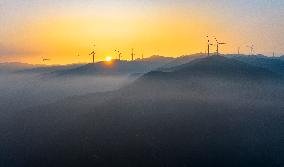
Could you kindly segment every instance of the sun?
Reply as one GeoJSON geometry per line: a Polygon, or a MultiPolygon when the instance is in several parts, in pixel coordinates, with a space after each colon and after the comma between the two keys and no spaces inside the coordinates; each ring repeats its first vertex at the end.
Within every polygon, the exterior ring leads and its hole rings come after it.
{"type": "Polygon", "coordinates": [[[108,56],[105,58],[106,63],[107,62],[111,62],[112,61],[112,57],[108,56]]]}

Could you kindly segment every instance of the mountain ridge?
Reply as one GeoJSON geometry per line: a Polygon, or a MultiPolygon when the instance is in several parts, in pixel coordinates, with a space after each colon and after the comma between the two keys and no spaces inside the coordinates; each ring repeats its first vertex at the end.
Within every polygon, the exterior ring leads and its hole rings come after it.
{"type": "Polygon", "coordinates": [[[273,72],[261,67],[254,66],[238,60],[230,59],[225,57],[219,56],[211,56],[208,57],[196,59],[188,63],[172,68],[172,72],[163,72],[161,71],[151,72],[147,75],[153,75],[157,76],[158,74],[162,75],[166,75],[168,77],[174,77],[172,78],[181,77],[191,77],[195,76],[202,77],[211,77],[209,76],[218,77],[224,77],[234,79],[263,79],[261,80],[270,79],[274,79],[281,78],[281,76],[273,72]]]}
{"type": "MultiPolygon", "coordinates": [[[[21,155],[18,162],[22,165],[33,166],[55,166],[59,164],[70,164],[69,166],[152,166],[200,166],[208,167],[213,165],[222,167],[235,166],[249,167],[254,166],[272,166],[281,167],[284,163],[283,159],[284,155],[282,139],[284,127],[281,121],[283,114],[284,84],[269,83],[257,80],[249,83],[242,80],[238,83],[225,77],[233,72],[239,72],[238,67],[251,70],[247,79],[260,69],[242,62],[222,57],[209,57],[190,62],[182,68],[172,72],[154,71],[146,74],[128,86],[112,92],[91,94],[84,96],[69,98],[53,104],[36,107],[28,109],[15,116],[17,123],[11,127],[20,131],[13,132],[24,142],[21,146],[14,140],[9,140],[11,145],[18,148],[14,154],[21,155]],[[232,68],[230,72],[217,75],[214,71],[210,77],[198,73],[192,77],[199,69],[203,74],[221,66],[221,70],[232,68]],[[44,142],[46,147],[41,147],[44,142]],[[179,76],[174,78],[174,74],[179,76]]],[[[273,73],[263,68],[264,75],[273,73]]],[[[0,158],[7,156],[5,151],[0,158]]],[[[266,80],[266,77],[260,79],[266,80]]]]}

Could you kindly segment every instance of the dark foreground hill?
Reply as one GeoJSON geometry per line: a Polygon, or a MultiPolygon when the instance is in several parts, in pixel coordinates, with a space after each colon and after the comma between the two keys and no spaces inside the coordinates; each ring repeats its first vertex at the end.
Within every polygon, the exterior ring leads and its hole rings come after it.
{"type": "Polygon", "coordinates": [[[282,79],[276,74],[262,68],[252,66],[238,61],[220,57],[207,57],[184,65],[172,72],[152,72],[145,75],[129,86],[117,91],[70,98],[60,102],[23,111],[13,117],[14,123],[4,126],[9,130],[2,132],[2,141],[0,156],[2,166],[101,166],[105,167],[114,166],[182,166],[252,167],[250,166],[265,167],[269,166],[280,167],[284,166],[284,114],[284,88],[282,79]]]}

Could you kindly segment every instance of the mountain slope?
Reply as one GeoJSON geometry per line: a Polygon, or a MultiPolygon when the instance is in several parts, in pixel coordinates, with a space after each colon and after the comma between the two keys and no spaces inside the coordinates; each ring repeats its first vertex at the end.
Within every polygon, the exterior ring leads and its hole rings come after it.
{"type": "Polygon", "coordinates": [[[199,58],[203,58],[207,56],[206,55],[202,53],[197,53],[199,54],[195,54],[183,56],[177,58],[170,62],[159,68],[159,70],[164,71],[170,71],[177,66],[181,66],[180,65],[189,63],[189,62],[199,58]]]}
{"type": "MultiPolygon", "coordinates": [[[[183,77],[187,78],[196,76],[201,77],[215,77],[228,78],[236,80],[241,79],[246,79],[250,80],[255,79],[272,79],[281,78],[280,76],[266,69],[259,67],[253,66],[243,62],[233,59],[226,58],[221,56],[212,56],[204,58],[197,59],[185,64],[172,68],[171,72],[160,72],[159,75],[164,75],[169,78],[183,77]]],[[[154,75],[158,75],[157,71],[154,75]]]]}
{"type": "Polygon", "coordinates": [[[252,57],[239,56],[235,56],[232,58],[249,64],[255,66],[265,68],[273,72],[277,73],[281,75],[284,75],[284,61],[279,59],[266,57],[256,57],[250,56],[252,57]]]}

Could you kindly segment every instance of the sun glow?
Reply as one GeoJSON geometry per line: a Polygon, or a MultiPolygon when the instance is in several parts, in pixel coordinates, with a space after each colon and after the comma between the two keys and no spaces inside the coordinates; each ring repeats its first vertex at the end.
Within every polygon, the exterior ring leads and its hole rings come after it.
{"type": "Polygon", "coordinates": [[[112,61],[112,57],[108,56],[105,58],[106,63],[107,62],[111,62],[112,61]]]}

